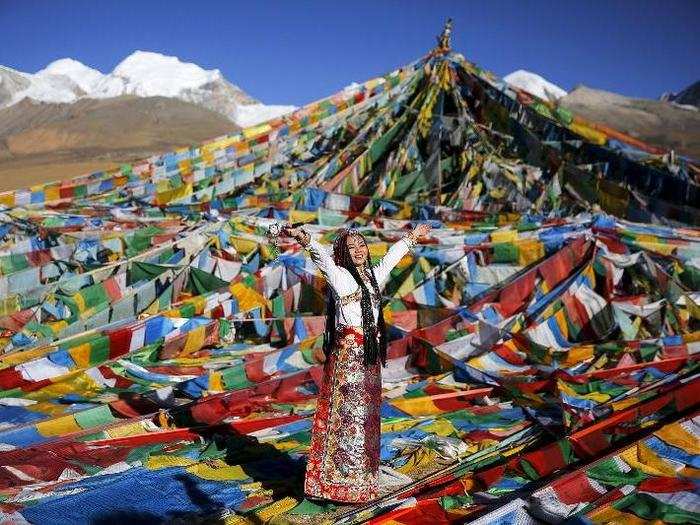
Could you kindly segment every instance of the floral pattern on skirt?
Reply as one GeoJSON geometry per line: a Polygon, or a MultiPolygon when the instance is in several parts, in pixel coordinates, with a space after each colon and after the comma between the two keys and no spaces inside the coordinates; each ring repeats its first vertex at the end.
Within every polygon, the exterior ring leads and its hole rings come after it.
{"type": "Polygon", "coordinates": [[[368,367],[363,364],[364,349],[362,332],[359,328],[340,325],[336,331],[336,342],[324,366],[324,376],[313,421],[306,471],[304,491],[307,496],[341,502],[361,503],[377,499],[379,492],[378,482],[380,443],[381,366],[379,362],[368,367]]]}

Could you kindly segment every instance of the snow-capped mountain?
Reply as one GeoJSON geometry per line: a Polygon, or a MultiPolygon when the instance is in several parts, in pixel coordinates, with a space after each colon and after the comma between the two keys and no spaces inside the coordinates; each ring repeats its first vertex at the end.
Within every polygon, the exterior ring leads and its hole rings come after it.
{"type": "Polygon", "coordinates": [[[667,95],[661,99],[671,101],[672,103],[633,98],[614,93],[579,85],[568,92],[537,74],[524,70],[517,70],[503,77],[504,81],[544,100],[556,100],[558,105],[592,121],[606,124],[648,142],[669,148],[694,158],[700,158],[700,112],[692,105],[700,89],[700,81],[677,95],[667,95]]]}
{"type": "Polygon", "coordinates": [[[241,127],[247,127],[295,110],[295,106],[279,105],[264,105],[252,98],[237,86],[227,81],[218,69],[206,70],[195,64],[180,61],[177,57],[167,56],[152,52],[136,51],[125,59],[109,74],[104,74],[77,61],[69,58],[57,60],[35,74],[24,73],[5,67],[0,67],[0,108],[12,106],[24,99],[46,103],[73,103],[81,99],[109,99],[127,95],[141,97],[154,97],[159,96],[178,99],[198,105],[222,114],[241,127]]]}
{"type": "Polygon", "coordinates": [[[11,106],[26,98],[39,102],[56,103],[71,103],[76,101],[83,92],[69,77],[62,75],[38,74],[34,75],[21,72],[0,65],[0,107],[6,107],[11,106]]]}
{"type": "Polygon", "coordinates": [[[13,69],[0,66],[0,107],[5,107],[14,103],[13,99],[16,93],[27,90],[31,84],[30,80],[23,75],[13,69]]]}
{"type": "Polygon", "coordinates": [[[116,66],[112,73],[99,80],[90,94],[95,98],[110,98],[126,94],[144,97],[155,96],[165,96],[171,98],[179,98],[183,92],[194,90],[211,83],[226,82],[219,70],[207,71],[192,63],[182,63],[178,58],[149,52],[136,51],[116,66]]]}
{"type": "Polygon", "coordinates": [[[78,61],[69,58],[65,58],[54,61],[45,68],[36,73],[35,76],[49,79],[53,76],[58,75],[62,75],[67,77],[82,90],[84,94],[91,93],[95,88],[98,82],[106,76],[97,70],[87,66],[78,61]]]}
{"type": "Polygon", "coordinates": [[[526,91],[531,94],[539,97],[545,100],[558,99],[565,96],[567,93],[564,89],[548,81],[539,75],[525,70],[517,70],[504,77],[503,80],[512,85],[526,91]]]}

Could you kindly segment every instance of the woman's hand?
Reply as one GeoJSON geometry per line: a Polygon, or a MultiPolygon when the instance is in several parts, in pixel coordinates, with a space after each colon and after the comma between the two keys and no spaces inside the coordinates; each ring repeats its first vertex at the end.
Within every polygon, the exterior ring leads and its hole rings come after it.
{"type": "Polygon", "coordinates": [[[427,234],[433,227],[428,223],[421,223],[415,227],[411,233],[411,236],[416,240],[420,239],[427,234]]]}
{"type": "Polygon", "coordinates": [[[310,240],[310,234],[304,230],[300,227],[294,228],[288,225],[287,225],[282,228],[282,232],[290,237],[294,238],[297,242],[303,246],[306,246],[310,240]]]}

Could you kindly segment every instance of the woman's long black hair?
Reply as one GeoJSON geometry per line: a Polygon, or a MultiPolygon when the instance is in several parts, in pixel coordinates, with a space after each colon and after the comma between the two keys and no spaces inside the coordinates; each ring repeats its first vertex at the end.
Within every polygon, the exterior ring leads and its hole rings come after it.
{"type": "MultiPolygon", "coordinates": [[[[372,308],[370,293],[353,262],[347,244],[347,240],[350,234],[350,230],[344,229],[338,235],[333,246],[333,254],[335,263],[339,266],[347,269],[361,288],[361,302],[364,354],[364,366],[375,365],[379,357],[382,366],[386,366],[387,351],[386,328],[382,305],[380,300],[378,320],[375,324],[372,308]]],[[[331,288],[327,285],[326,300],[326,327],[324,335],[323,350],[327,360],[335,342],[336,334],[335,326],[336,318],[336,302],[331,288]]],[[[381,297],[380,290],[368,257],[370,281],[376,295],[381,297]]],[[[352,235],[357,235],[366,243],[364,237],[358,232],[353,232],[352,235]]]]}

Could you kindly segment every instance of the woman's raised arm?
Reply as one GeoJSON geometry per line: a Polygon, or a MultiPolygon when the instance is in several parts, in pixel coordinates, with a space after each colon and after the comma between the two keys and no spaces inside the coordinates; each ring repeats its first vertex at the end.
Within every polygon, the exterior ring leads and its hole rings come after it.
{"type": "Polygon", "coordinates": [[[374,274],[381,289],[384,286],[389,277],[391,271],[408,251],[415,246],[417,240],[425,235],[432,227],[428,224],[420,224],[414,230],[392,245],[380,261],[374,268],[374,274]]]}
{"type": "Polygon", "coordinates": [[[284,232],[301,244],[309,253],[311,260],[315,263],[330,286],[335,290],[338,295],[344,295],[348,293],[347,288],[348,281],[347,276],[343,269],[336,265],[333,259],[324,246],[317,241],[307,232],[301,228],[284,228],[284,232]]]}

